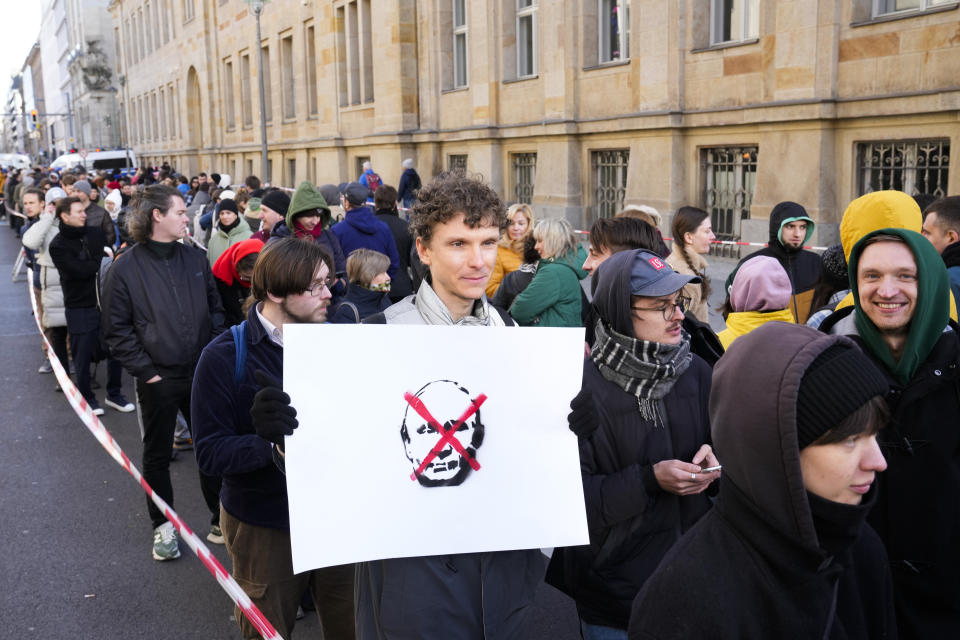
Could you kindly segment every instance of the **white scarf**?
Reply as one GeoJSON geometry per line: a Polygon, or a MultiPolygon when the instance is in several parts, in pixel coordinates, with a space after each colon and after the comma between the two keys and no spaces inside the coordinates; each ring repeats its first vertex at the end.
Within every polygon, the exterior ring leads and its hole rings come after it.
{"type": "Polygon", "coordinates": [[[428,325],[481,326],[505,326],[504,322],[499,313],[491,308],[485,295],[474,303],[472,312],[455,322],[447,307],[425,279],[421,285],[415,297],[415,306],[428,325]]]}

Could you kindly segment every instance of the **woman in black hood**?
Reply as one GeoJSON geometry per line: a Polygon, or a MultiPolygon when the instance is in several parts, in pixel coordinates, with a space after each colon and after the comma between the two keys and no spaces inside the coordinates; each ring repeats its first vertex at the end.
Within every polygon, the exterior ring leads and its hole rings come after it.
{"type": "Polygon", "coordinates": [[[715,366],[710,407],[713,442],[724,463],[719,496],[713,509],[671,549],[634,601],[629,630],[631,639],[675,638],[748,639],[756,638],[879,639],[896,637],[891,579],[883,544],[864,520],[876,497],[875,475],[887,467],[875,435],[889,417],[883,397],[888,388],[886,379],[848,338],[824,335],[808,327],[774,321],[737,340],[715,366]]]}

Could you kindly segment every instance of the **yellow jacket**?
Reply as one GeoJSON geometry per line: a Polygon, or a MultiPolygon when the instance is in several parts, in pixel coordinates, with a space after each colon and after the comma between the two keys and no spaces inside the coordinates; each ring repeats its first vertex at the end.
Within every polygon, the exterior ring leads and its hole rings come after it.
{"type": "MultiPolygon", "coordinates": [[[[923,220],[922,213],[913,198],[904,192],[893,190],[887,190],[867,194],[856,199],[850,203],[844,213],[840,225],[840,235],[845,257],[848,262],[852,250],[858,241],[871,232],[886,228],[901,228],[921,233],[923,220]]],[[[836,310],[853,305],[853,294],[849,293],[837,306],[836,310]]],[[[950,316],[955,322],[958,318],[956,302],[950,295],[950,316]]]]}
{"type": "Polygon", "coordinates": [[[768,322],[779,321],[794,323],[794,317],[792,312],[789,308],[783,310],[768,312],[749,311],[745,312],[734,312],[729,314],[726,320],[726,329],[720,332],[718,336],[725,350],[729,348],[734,340],[750,332],[768,322]]]}
{"type": "Polygon", "coordinates": [[[497,256],[491,277],[487,284],[486,291],[488,298],[492,298],[505,275],[518,269],[522,263],[522,254],[502,245],[498,245],[497,256]]]}

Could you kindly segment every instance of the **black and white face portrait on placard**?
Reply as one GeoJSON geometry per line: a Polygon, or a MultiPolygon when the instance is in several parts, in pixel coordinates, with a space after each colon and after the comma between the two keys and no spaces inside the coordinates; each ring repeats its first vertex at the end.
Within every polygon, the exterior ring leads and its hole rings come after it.
{"type": "Polygon", "coordinates": [[[414,394],[405,394],[407,404],[400,432],[406,456],[413,466],[411,477],[425,487],[460,486],[473,470],[478,470],[477,452],[483,441],[485,428],[481,420],[479,407],[487,397],[482,394],[473,399],[468,391],[456,382],[448,380],[437,380],[426,384],[414,394]]]}

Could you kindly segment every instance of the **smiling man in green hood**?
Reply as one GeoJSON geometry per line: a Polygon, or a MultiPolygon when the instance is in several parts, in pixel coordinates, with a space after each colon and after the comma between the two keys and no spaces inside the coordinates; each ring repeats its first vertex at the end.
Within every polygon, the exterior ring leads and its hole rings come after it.
{"type": "Polygon", "coordinates": [[[849,269],[854,305],[838,311],[821,325],[821,331],[851,336],[886,374],[892,387],[887,396],[893,419],[880,433],[879,439],[889,466],[881,480],[879,498],[869,520],[886,544],[894,579],[898,624],[901,638],[960,637],[960,590],[956,589],[956,570],[960,565],[960,339],[957,325],[949,319],[950,288],[946,268],[933,246],[919,232],[887,227],[863,235],[850,252],[849,269]]]}

